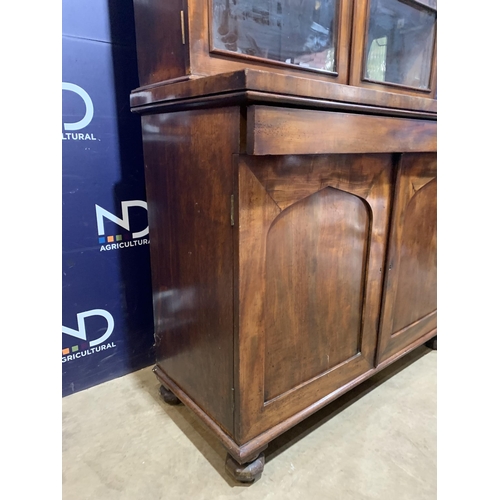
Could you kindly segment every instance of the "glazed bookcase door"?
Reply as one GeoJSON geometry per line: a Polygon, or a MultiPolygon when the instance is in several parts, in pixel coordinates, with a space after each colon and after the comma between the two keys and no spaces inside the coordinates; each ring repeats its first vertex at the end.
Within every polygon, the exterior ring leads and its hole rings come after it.
{"type": "Polygon", "coordinates": [[[437,262],[437,164],[435,153],[403,154],[397,175],[385,280],[385,288],[381,318],[380,334],[379,362],[386,360],[426,334],[435,331],[437,324],[437,285],[436,280],[437,262]]]}
{"type": "Polygon", "coordinates": [[[346,386],[374,366],[385,250],[389,220],[390,184],[393,157],[389,154],[338,154],[334,155],[239,157],[238,172],[239,204],[236,223],[238,230],[237,287],[239,310],[237,316],[236,369],[236,439],[243,443],[312,405],[321,405],[321,399],[346,386]]]}
{"type": "Polygon", "coordinates": [[[211,54],[235,60],[239,59],[273,66],[317,72],[336,77],[343,83],[347,82],[347,74],[349,51],[351,2],[343,0],[209,0],[209,33],[211,54]]]}
{"type": "Polygon", "coordinates": [[[351,52],[352,62],[350,80],[350,84],[394,92],[435,98],[436,90],[436,0],[356,0],[354,11],[353,43],[351,52]]]}

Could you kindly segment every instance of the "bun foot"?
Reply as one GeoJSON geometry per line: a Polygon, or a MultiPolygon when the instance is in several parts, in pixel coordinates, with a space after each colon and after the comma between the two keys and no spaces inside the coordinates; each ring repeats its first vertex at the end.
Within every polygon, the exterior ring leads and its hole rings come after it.
{"type": "Polygon", "coordinates": [[[181,403],[181,402],[175,395],[175,394],[168,389],[161,385],[159,391],[160,394],[163,399],[167,404],[172,405],[177,405],[181,403]]]}
{"type": "Polygon", "coordinates": [[[261,476],[265,463],[265,457],[264,453],[260,453],[256,459],[242,465],[237,462],[233,457],[228,454],[226,459],[226,463],[225,467],[227,472],[237,481],[244,483],[251,483],[257,480],[261,476]]]}
{"type": "Polygon", "coordinates": [[[433,350],[437,350],[437,336],[427,341],[425,344],[427,347],[433,350]]]}

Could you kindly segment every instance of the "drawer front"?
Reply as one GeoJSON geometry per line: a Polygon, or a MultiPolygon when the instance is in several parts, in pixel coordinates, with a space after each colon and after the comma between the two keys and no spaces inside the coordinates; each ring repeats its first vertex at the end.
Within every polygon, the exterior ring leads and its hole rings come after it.
{"type": "Polygon", "coordinates": [[[370,115],[274,107],[257,105],[248,107],[247,118],[247,153],[253,155],[320,154],[411,152],[436,152],[437,144],[436,132],[437,126],[435,121],[370,115]]]}

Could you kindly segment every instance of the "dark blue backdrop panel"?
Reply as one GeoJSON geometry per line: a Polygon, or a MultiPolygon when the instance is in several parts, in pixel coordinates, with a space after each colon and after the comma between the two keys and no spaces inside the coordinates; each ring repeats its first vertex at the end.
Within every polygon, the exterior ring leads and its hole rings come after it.
{"type": "MultiPolygon", "coordinates": [[[[153,324],[149,254],[149,241],[142,152],[140,119],[129,111],[129,92],[138,86],[134,45],[120,45],[71,36],[63,36],[62,198],[63,206],[63,289],[62,348],[63,396],[78,391],[143,367],[153,362],[153,324]]],[[[95,18],[111,15],[105,8],[115,3],[91,1],[92,5],[99,6],[92,17],[80,17],[81,27],[75,18],[70,23],[68,5],[74,10],[72,16],[78,17],[76,11],[85,2],[64,2],[66,25],[83,36],[102,28],[106,23],[95,18]],[[87,21],[94,25],[85,27],[87,21]]],[[[127,18],[134,21],[130,2],[127,18]]],[[[122,9],[121,16],[126,17],[127,9],[122,9]]]]}
{"type": "Polygon", "coordinates": [[[89,251],[71,252],[63,252],[63,322],[64,330],[62,342],[63,396],[78,391],[133,371],[151,363],[153,354],[153,342],[151,313],[150,282],[147,266],[133,265],[149,259],[148,246],[122,250],[128,254],[124,258],[117,255],[118,251],[105,253],[97,260],[95,254],[89,251]],[[110,335],[99,342],[108,329],[110,335]],[[78,316],[83,316],[81,326],[78,316]]]}
{"type": "Polygon", "coordinates": [[[63,0],[62,7],[62,31],[63,35],[119,44],[134,47],[135,43],[135,33],[133,13],[133,0],[63,0]]]}

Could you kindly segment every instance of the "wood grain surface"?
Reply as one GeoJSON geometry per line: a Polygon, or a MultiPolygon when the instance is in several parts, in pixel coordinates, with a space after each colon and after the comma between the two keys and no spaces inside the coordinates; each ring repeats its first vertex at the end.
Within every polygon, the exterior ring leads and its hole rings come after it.
{"type": "Polygon", "coordinates": [[[240,156],[238,221],[239,239],[239,282],[238,393],[236,441],[243,443],[337,389],[374,366],[385,250],[388,228],[393,157],[386,155],[342,155],[267,157],[240,156]],[[314,318],[307,309],[308,305],[318,314],[314,318]]]}
{"type": "Polygon", "coordinates": [[[157,365],[172,379],[231,436],[233,432],[233,256],[232,229],[230,222],[230,200],[233,190],[231,157],[238,151],[240,110],[236,107],[210,110],[143,116],[143,137],[149,221],[157,365]],[[225,138],[224,142],[219,139],[221,133],[225,138]]]}
{"type": "Polygon", "coordinates": [[[402,156],[397,172],[394,207],[392,217],[386,269],[384,297],[381,319],[378,357],[379,361],[385,360],[420,336],[436,328],[437,320],[437,163],[436,154],[406,154],[402,156]]]}
{"type": "Polygon", "coordinates": [[[329,81],[317,81],[295,75],[277,74],[273,72],[246,68],[236,71],[223,73],[211,76],[200,75],[189,80],[169,84],[164,83],[153,86],[136,88],[131,94],[131,104],[132,108],[196,97],[218,95],[225,93],[244,90],[249,90],[282,95],[326,100],[336,102],[349,103],[393,109],[400,109],[429,112],[435,114],[437,110],[437,100],[385,91],[340,84],[329,81]]]}
{"type": "Polygon", "coordinates": [[[312,110],[290,109],[278,107],[256,105],[249,108],[247,115],[248,124],[247,131],[247,150],[249,154],[258,155],[307,154],[342,153],[381,153],[389,151],[400,152],[427,151],[437,151],[436,122],[381,116],[376,116],[312,110]]]}

